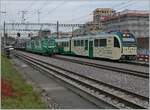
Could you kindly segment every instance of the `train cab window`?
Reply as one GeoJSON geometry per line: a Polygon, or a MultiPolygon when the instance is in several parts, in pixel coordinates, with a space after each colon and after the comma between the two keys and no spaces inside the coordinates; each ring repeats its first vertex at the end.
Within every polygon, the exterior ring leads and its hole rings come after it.
{"type": "Polygon", "coordinates": [[[114,38],[114,47],[119,47],[120,49],[119,41],[115,36],[114,38]]]}
{"type": "Polygon", "coordinates": [[[100,45],[98,46],[102,47],[106,47],[107,46],[107,42],[106,39],[100,39],[100,45]]]}
{"type": "Polygon", "coordinates": [[[84,40],[81,40],[81,46],[84,46],[84,40]]]}
{"type": "Polygon", "coordinates": [[[94,42],[95,47],[98,47],[98,39],[95,39],[94,42]]]}

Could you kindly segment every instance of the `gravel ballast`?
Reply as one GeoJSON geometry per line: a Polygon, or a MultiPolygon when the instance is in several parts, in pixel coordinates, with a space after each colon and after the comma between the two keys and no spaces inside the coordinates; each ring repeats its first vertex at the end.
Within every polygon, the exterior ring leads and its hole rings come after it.
{"type": "Polygon", "coordinates": [[[69,70],[76,72],[80,74],[86,75],[86,76],[95,78],[96,79],[113,85],[119,87],[133,92],[144,96],[149,97],[149,79],[138,77],[134,76],[111,71],[97,68],[83,65],[75,63],[64,61],[56,59],[50,58],[52,57],[47,57],[34,54],[28,53],[21,52],[27,55],[29,55],[37,58],[40,59],[44,60],[44,61],[58,66],[66,69],[69,70]]]}
{"type": "Polygon", "coordinates": [[[149,67],[136,65],[130,64],[121,63],[115,62],[106,61],[98,60],[90,59],[86,58],[82,58],[70,56],[58,55],[54,55],[57,57],[59,57],[64,58],[77,60],[84,61],[97,64],[110,66],[115,67],[123,68],[131,70],[136,70],[137,71],[149,73],[149,67]]]}

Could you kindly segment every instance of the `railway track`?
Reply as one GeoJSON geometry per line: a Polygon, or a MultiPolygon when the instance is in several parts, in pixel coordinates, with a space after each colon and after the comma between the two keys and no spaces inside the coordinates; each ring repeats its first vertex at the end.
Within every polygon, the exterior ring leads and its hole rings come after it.
{"type": "Polygon", "coordinates": [[[63,58],[65,57],[61,58],[63,57],[53,56],[53,58],[61,60],[68,61],[74,63],[76,63],[88,66],[99,68],[109,70],[116,72],[123,73],[123,74],[127,74],[139,77],[148,78],[149,78],[149,73],[137,71],[135,70],[131,70],[123,68],[116,67],[105,65],[98,64],[84,61],[76,60],[75,59],[63,58]]]}
{"type": "MultiPolygon", "coordinates": [[[[44,70],[47,74],[50,74],[56,78],[57,78],[77,89],[87,94],[89,94],[82,97],[86,98],[93,103],[103,108],[117,108],[119,109],[124,108],[128,109],[127,108],[141,109],[148,108],[149,104],[149,98],[136,94],[114,86],[109,84],[103,83],[105,82],[98,81],[90,77],[85,76],[71,71],[46,62],[40,59],[40,60],[36,58],[29,56],[21,54],[16,54],[15,56],[35,66],[36,66],[36,68],[44,70]],[[90,98],[87,97],[90,96],[90,98]],[[94,101],[93,99],[94,97],[94,101]]],[[[80,94],[79,92],[78,94],[80,94]]]]}
{"type": "Polygon", "coordinates": [[[126,61],[124,60],[119,62],[125,63],[131,65],[137,65],[147,67],[149,67],[149,63],[144,62],[142,63],[138,62],[140,61],[126,61]]]}

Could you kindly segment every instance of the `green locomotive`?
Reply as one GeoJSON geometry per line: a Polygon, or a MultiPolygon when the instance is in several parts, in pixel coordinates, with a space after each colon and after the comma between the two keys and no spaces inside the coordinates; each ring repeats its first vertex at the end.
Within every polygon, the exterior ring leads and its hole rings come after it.
{"type": "Polygon", "coordinates": [[[42,35],[40,36],[36,36],[32,37],[30,41],[26,42],[26,51],[32,52],[33,53],[37,53],[45,55],[51,55],[55,53],[56,53],[57,45],[56,47],[55,37],[51,37],[53,36],[49,37],[48,35],[42,35]]]}

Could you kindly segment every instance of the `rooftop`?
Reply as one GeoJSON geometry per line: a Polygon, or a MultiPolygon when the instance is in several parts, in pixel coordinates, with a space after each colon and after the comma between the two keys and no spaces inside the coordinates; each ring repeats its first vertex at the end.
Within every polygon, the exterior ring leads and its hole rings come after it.
{"type": "Polygon", "coordinates": [[[106,18],[102,19],[102,22],[105,22],[110,20],[117,19],[119,18],[132,16],[137,17],[149,17],[149,15],[148,11],[132,10],[125,10],[121,12],[118,12],[115,16],[109,17],[104,17],[106,18]]]}

